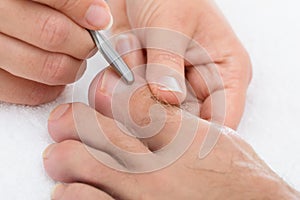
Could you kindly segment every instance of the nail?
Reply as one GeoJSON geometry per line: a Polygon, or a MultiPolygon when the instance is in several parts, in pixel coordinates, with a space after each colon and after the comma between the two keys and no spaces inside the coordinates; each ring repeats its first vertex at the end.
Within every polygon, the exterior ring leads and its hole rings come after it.
{"type": "Polygon", "coordinates": [[[88,9],[85,15],[85,18],[88,23],[92,26],[96,28],[101,28],[106,29],[111,27],[113,22],[113,19],[111,13],[110,13],[108,8],[102,6],[97,4],[92,4],[88,9]]]}
{"type": "Polygon", "coordinates": [[[110,17],[109,21],[110,20],[108,25],[107,26],[102,29],[104,30],[108,30],[113,26],[114,20],[114,19],[111,13],[109,12],[110,17]]]}
{"type": "Polygon", "coordinates": [[[130,52],[142,49],[140,42],[136,36],[128,33],[124,34],[121,34],[117,36],[116,41],[116,49],[119,54],[122,55],[130,53],[130,52]]]}
{"type": "Polygon", "coordinates": [[[158,89],[162,91],[166,91],[175,92],[184,93],[184,92],[179,82],[174,77],[169,76],[165,76],[158,78],[156,82],[153,83],[158,85],[158,89]]]}
{"type": "Polygon", "coordinates": [[[58,184],[56,185],[55,185],[52,191],[51,196],[51,200],[57,200],[61,198],[62,197],[65,190],[65,186],[62,184],[58,184]]]}
{"type": "Polygon", "coordinates": [[[116,49],[117,51],[120,55],[124,55],[130,52],[131,50],[132,52],[132,47],[130,39],[128,35],[124,34],[120,35],[119,35],[117,39],[116,49]]]}
{"type": "Polygon", "coordinates": [[[51,153],[55,146],[55,144],[52,144],[50,145],[44,150],[43,155],[43,159],[48,159],[49,158],[51,153]]]}
{"type": "Polygon", "coordinates": [[[99,89],[98,90],[99,92],[107,96],[109,96],[111,97],[113,93],[113,89],[114,90],[117,83],[118,78],[115,77],[119,75],[116,75],[115,72],[108,70],[106,70],[103,74],[98,86],[99,89]]]}
{"type": "Polygon", "coordinates": [[[70,104],[63,104],[65,105],[61,105],[59,106],[51,112],[49,119],[49,121],[54,121],[60,119],[66,112],[70,107],[70,104]]]}

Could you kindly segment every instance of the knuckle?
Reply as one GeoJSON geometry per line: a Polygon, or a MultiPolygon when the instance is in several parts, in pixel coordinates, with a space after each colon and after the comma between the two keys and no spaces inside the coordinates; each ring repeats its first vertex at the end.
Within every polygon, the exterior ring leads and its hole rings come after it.
{"type": "Polygon", "coordinates": [[[42,69],[41,74],[41,79],[48,84],[52,85],[56,85],[65,84],[65,80],[67,76],[67,65],[69,64],[68,60],[68,56],[61,54],[48,54],[45,59],[42,69]]]}
{"type": "Polygon", "coordinates": [[[248,85],[251,82],[253,74],[252,67],[251,57],[249,53],[245,50],[244,52],[244,56],[243,56],[245,61],[246,71],[246,77],[248,80],[248,85]]]}
{"type": "MultiPolygon", "coordinates": [[[[241,47],[239,53],[237,53],[237,63],[240,67],[238,68],[239,79],[241,83],[240,84],[245,86],[247,87],[251,81],[252,77],[252,65],[250,56],[246,49],[243,47],[241,47]]],[[[236,77],[237,78],[238,80],[238,77],[236,77]]]]}
{"type": "Polygon", "coordinates": [[[48,94],[49,90],[47,90],[46,86],[38,85],[36,85],[32,87],[30,92],[29,93],[29,100],[28,105],[35,106],[45,103],[52,100],[53,99],[48,99],[48,94]]]}
{"type": "Polygon", "coordinates": [[[55,99],[59,96],[64,89],[64,86],[52,87],[46,85],[40,84],[35,84],[31,89],[29,93],[27,102],[26,104],[31,106],[35,106],[53,101],[55,99]]]}
{"type": "Polygon", "coordinates": [[[183,61],[182,57],[174,53],[173,53],[166,51],[162,51],[158,53],[153,55],[153,60],[157,61],[159,63],[165,63],[166,61],[176,66],[181,66],[183,65],[183,61]]]}
{"type": "Polygon", "coordinates": [[[59,49],[64,43],[64,42],[67,38],[69,36],[70,30],[68,21],[63,17],[59,15],[47,15],[49,16],[41,17],[41,23],[40,38],[43,43],[45,46],[45,48],[47,48],[51,50],[59,49]]]}
{"type": "Polygon", "coordinates": [[[81,3],[82,3],[81,0],[60,0],[62,1],[57,1],[57,5],[55,5],[56,8],[60,10],[69,11],[73,9],[81,3]]]}

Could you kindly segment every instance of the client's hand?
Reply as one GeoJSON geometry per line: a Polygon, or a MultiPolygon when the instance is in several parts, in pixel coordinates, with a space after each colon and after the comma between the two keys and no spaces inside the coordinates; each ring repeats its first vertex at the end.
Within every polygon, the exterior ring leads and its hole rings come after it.
{"type": "Polygon", "coordinates": [[[224,17],[217,8],[213,1],[209,0],[116,0],[110,0],[109,3],[113,15],[115,19],[115,23],[112,29],[112,33],[118,36],[115,38],[116,48],[121,54],[125,54],[125,59],[129,62],[136,59],[148,64],[146,71],[147,80],[150,84],[152,93],[161,100],[173,104],[178,104],[186,98],[184,79],[187,79],[193,88],[200,102],[202,102],[201,111],[201,118],[221,123],[235,129],[238,125],[243,112],[247,87],[251,78],[251,64],[248,55],[224,17]],[[160,66],[169,66],[170,70],[160,70],[160,66]],[[221,103],[226,104],[220,106],[219,99],[225,95],[225,99],[221,103]],[[136,50],[135,54],[127,55],[127,53],[136,50]],[[196,43],[200,44],[202,49],[199,50],[196,43]],[[177,93],[175,96],[169,93],[177,93]]]}
{"type": "MultiPolygon", "coordinates": [[[[51,115],[49,121],[49,130],[52,137],[58,144],[51,145],[44,153],[44,164],[48,173],[54,180],[66,183],[56,186],[52,196],[52,200],[100,200],[104,199],[111,200],[115,199],[124,200],[150,199],[163,200],[167,199],[178,200],[199,200],[226,199],[230,200],[251,199],[271,199],[275,200],[290,199],[296,199],[298,194],[279,178],[256,154],[251,147],[232,131],[201,119],[176,107],[161,103],[151,93],[145,79],[140,77],[142,70],[137,69],[135,85],[126,86],[112,70],[108,70],[99,75],[91,88],[91,102],[96,100],[103,103],[95,105],[102,114],[85,105],[77,103],[59,106],[51,115]]],[[[188,92],[188,98],[193,99],[188,92]]]]}
{"type": "Polygon", "coordinates": [[[96,29],[103,29],[110,23],[110,10],[104,0],[78,0],[74,1],[64,0],[0,0],[0,90],[0,101],[20,104],[35,105],[47,102],[56,98],[61,92],[66,84],[76,81],[84,73],[86,66],[85,60],[95,47],[89,33],[83,28],[96,29]]]}

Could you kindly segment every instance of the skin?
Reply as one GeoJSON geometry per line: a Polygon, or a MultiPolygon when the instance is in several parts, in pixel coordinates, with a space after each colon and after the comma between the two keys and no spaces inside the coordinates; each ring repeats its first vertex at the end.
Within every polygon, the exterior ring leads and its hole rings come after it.
{"type": "MultiPolygon", "coordinates": [[[[192,117],[176,105],[180,103],[187,103],[171,91],[159,91],[159,86],[150,84],[148,73],[152,66],[146,65],[142,71],[135,74],[136,82],[145,83],[135,91],[126,90],[129,86],[121,87],[122,83],[119,78],[112,69],[108,69],[98,75],[90,88],[90,103],[95,109],[79,103],[63,105],[54,110],[50,116],[48,126],[51,137],[57,143],[50,146],[44,151],[44,165],[49,176],[55,180],[63,183],[55,186],[51,199],[98,199],[127,199],[209,199],[300,199],[299,193],[290,187],[261,160],[250,146],[233,131],[219,131],[220,124],[236,128],[243,111],[243,107],[246,90],[251,77],[251,69],[249,60],[247,55],[228,25],[215,7],[207,1],[190,1],[183,4],[172,4],[168,1],[152,1],[152,6],[158,3],[167,14],[164,18],[169,20],[158,19],[162,13],[157,9],[152,20],[145,22],[146,18],[139,20],[143,13],[150,13],[142,5],[143,1],[109,1],[117,22],[113,28],[114,33],[119,33],[138,26],[158,26],[155,22],[164,23],[160,26],[184,32],[188,36],[189,31],[195,33],[191,36],[205,47],[221,75],[224,85],[219,88],[215,81],[207,82],[212,76],[206,79],[200,79],[205,71],[193,73],[197,66],[188,66],[181,61],[166,63],[186,78],[192,86],[192,90],[196,93],[196,103],[200,108],[200,112],[193,113],[192,117]],[[185,132],[188,138],[190,130],[195,130],[195,134],[190,145],[179,159],[174,159],[173,163],[160,169],[160,162],[155,159],[140,160],[117,151],[115,147],[128,152],[150,154],[154,159],[161,156],[157,150],[176,152],[181,145],[177,146],[173,149],[164,148],[176,137],[175,133],[183,124],[189,124],[185,132]],[[165,120],[164,125],[155,136],[139,139],[125,134],[116,123],[116,119],[130,128],[126,117],[115,115],[113,110],[117,104],[123,110],[129,109],[130,116],[135,124],[142,127],[148,126],[152,122],[156,123],[162,119],[162,113],[150,111],[153,107],[160,106],[164,111],[165,120]],[[181,24],[176,24],[178,20],[172,21],[173,11],[178,9],[163,9],[167,5],[171,7],[180,5],[180,8],[205,20],[199,20],[197,26],[191,28],[181,24]],[[212,123],[208,121],[213,118],[212,108],[218,108],[218,104],[212,105],[207,103],[219,96],[217,91],[225,93],[227,102],[225,116],[221,116],[220,121],[216,120],[212,123]],[[201,157],[201,147],[210,131],[219,133],[218,139],[205,156],[201,157]],[[124,5],[128,6],[126,10],[133,9],[138,16],[125,18],[124,5]],[[138,171],[142,171],[149,166],[157,166],[157,170],[146,173],[131,173],[138,171]],[[125,105],[128,99],[122,98],[116,98],[115,94],[126,96],[130,92],[129,105],[125,105]],[[217,24],[211,28],[210,24],[217,24]],[[103,161],[103,154],[107,160],[103,161]],[[105,137],[100,138],[103,133],[105,137]]],[[[165,57],[166,52],[146,52],[134,49],[122,57],[133,70],[135,66],[152,63],[160,63],[161,59],[153,62],[153,58],[165,57]]],[[[143,37],[130,34],[127,38],[133,46],[143,46],[143,37]]],[[[142,137],[145,132],[138,132],[135,126],[129,131],[142,137]]],[[[169,60],[179,59],[176,55],[168,54],[169,60]]],[[[208,66],[199,61],[198,65],[204,68],[208,66]]],[[[116,46],[119,51],[125,50],[119,47],[118,41],[116,46]]],[[[213,76],[217,71],[212,71],[213,76]]],[[[162,62],[168,62],[167,58],[162,62]]]]}
{"type": "Polygon", "coordinates": [[[146,71],[146,78],[150,85],[151,91],[156,98],[168,103],[178,105],[184,100],[186,94],[171,95],[172,91],[160,90],[157,84],[151,84],[152,79],[157,78],[150,75],[155,74],[161,76],[169,73],[173,75],[172,70],[178,72],[176,77],[181,84],[186,79],[192,87],[199,101],[202,102],[201,118],[214,121],[236,129],[239,123],[244,110],[246,93],[252,74],[251,63],[247,53],[228,23],[213,1],[207,0],[192,0],[188,1],[182,0],[164,0],[142,0],[138,1],[134,0],[108,0],[115,22],[112,28],[112,33],[123,38],[127,36],[131,49],[121,48],[123,44],[118,44],[118,36],[116,39],[116,48],[122,56],[125,52],[131,52],[125,55],[127,62],[135,62],[130,66],[135,66],[143,63],[148,64],[146,71]],[[195,48],[182,38],[178,38],[171,33],[166,36],[159,34],[143,34],[135,35],[126,33],[129,29],[146,28],[154,27],[176,31],[199,44],[207,51],[200,56],[195,48]],[[218,101],[221,97],[225,92],[225,115],[221,110],[218,101]],[[171,69],[163,73],[160,69],[148,65],[152,63],[156,63],[162,66],[167,66],[171,69]],[[157,42],[158,38],[163,38],[158,45],[156,43],[153,50],[151,41],[157,42]],[[192,60],[192,64],[185,61],[185,59],[192,60]],[[137,50],[137,46],[145,49],[143,50],[137,50]],[[176,47],[174,50],[174,41],[176,41],[176,47]],[[169,49],[176,52],[167,51],[169,49]]]}
{"type": "MultiPolygon", "coordinates": [[[[114,170],[105,166],[87,151],[78,134],[78,125],[74,120],[72,108],[63,106],[56,109],[49,118],[49,132],[56,142],[45,151],[44,157],[45,167],[50,176],[54,179],[68,184],[58,186],[53,193],[52,199],[163,199],[167,196],[172,199],[281,199],[297,199],[300,195],[287,185],[262,162],[248,144],[233,133],[222,133],[215,147],[205,159],[199,159],[199,149],[211,124],[195,116],[198,123],[196,134],[192,144],[181,158],[171,165],[159,171],[143,174],[130,174],[114,170]]],[[[0,5],[1,11],[0,41],[9,49],[1,50],[1,79],[6,87],[1,89],[0,99],[7,102],[34,105],[50,101],[58,96],[64,85],[74,81],[83,73],[86,59],[94,47],[89,35],[82,27],[93,29],[104,28],[108,21],[101,26],[91,26],[83,17],[91,1],[83,1],[75,5],[62,1],[8,1],[2,0],[0,5]],[[12,57],[9,52],[13,52],[19,59],[12,57]],[[28,30],[21,33],[17,30],[28,30]]],[[[225,120],[216,121],[236,129],[243,112],[246,90],[251,77],[251,65],[247,54],[227,23],[217,9],[210,1],[198,0],[186,2],[178,0],[178,4],[171,1],[151,1],[145,6],[145,1],[109,1],[113,14],[118,22],[113,29],[114,34],[134,28],[149,27],[161,27],[178,31],[199,42],[208,52],[212,60],[211,64],[201,61],[192,67],[178,56],[159,50],[147,50],[145,58],[139,51],[128,55],[126,59],[127,63],[137,60],[142,63],[148,62],[168,65],[184,77],[188,79],[194,90],[198,99],[202,103],[200,117],[208,120],[215,119],[213,110],[219,106],[211,103],[221,91],[226,93],[226,113],[225,120]],[[221,87],[213,81],[209,84],[204,78],[204,82],[194,71],[198,67],[207,67],[213,63],[219,67],[216,72],[221,75],[224,85],[221,87]],[[146,13],[154,13],[149,18],[146,13]]],[[[140,102],[147,102],[145,107],[160,104],[167,110],[166,127],[156,137],[140,140],[124,135],[111,117],[110,106],[104,108],[93,102],[99,112],[95,115],[103,127],[112,127],[104,132],[112,143],[122,149],[133,152],[150,153],[169,143],[173,135],[168,131],[182,122],[174,115],[180,108],[159,103],[163,101],[172,104],[180,104],[183,98],[175,98],[171,91],[161,91],[157,85],[151,85],[134,94],[131,104],[136,106],[140,102]]],[[[100,76],[92,88],[96,96],[91,101],[102,101],[104,105],[111,105],[111,94],[104,93],[115,83],[105,83],[105,87],[101,87],[103,77],[107,80],[116,80],[117,76],[112,72],[107,72],[106,76],[100,76]]],[[[109,147],[96,144],[92,147],[98,152],[107,151],[112,160],[119,164],[125,169],[129,164],[138,168],[142,164],[125,157],[128,165],[122,165],[109,147]]],[[[137,124],[144,124],[144,117],[147,113],[133,107],[132,114],[137,124]]],[[[74,104],[73,109],[81,112],[95,114],[94,110],[82,104],[74,104]]],[[[86,118],[80,124],[87,130],[89,122],[86,118]]],[[[145,79],[150,80],[148,74],[152,69],[147,67],[145,79]]],[[[143,38],[135,37],[140,44],[144,44],[143,38]]],[[[105,7],[104,1],[98,1],[105,7]]]]}
{"type": "MultiPolygon", "coordinates": [[[[171,52],[159,49],[147,48],[146,41],[156,39],[153,34],[146,37],[134,35],[127,35],[127,43],[131,44],[129,51],[136,45],[147,50],[144,56],[141,49],[128,56],[127,60],[137,60],[148,65],[146,70],[147,80],[150,84],[151,91],[159,100],[178,106],[185,98],[185,92],[174,95],[174,91],[162,90],[155,84],[151,84],[153,78],[152,74],[157,74],[158,69],[150,66],[151,62],[171,68],[164,74],[176,77],[183,90],[185,90],[184,80],[187,79],[193,88],[197,97],[202,104],[201,118],[224,124],[234,129],[237,127],[243,113],[246,93],[251,77],[251,64],[247,53],[218,9],[211,1],[201,0],[185,1],[181,0],[171,1],[172,0],[162,1],[109,0],[109,4],[115,23],[111,33],[119,35],[134,28],[156,27],[176,31],[200,44],[207,52],[206,57],[194,58],[193,65],[184,61],[183,57],[191,58],[195,50],[183,41],[178,41],[182,55],[177,55],[171,52]],[[218,101],[223,94],[225,106],[221,111],[218,101]],[[173,71],[177,72],[177,77],[173,74],[167,74],[173,71]]],[[[86,58],[93,55],[94,44],[85,28],[96,30],[105,28],[109,22],[109,17],[104,14],[96,18],[96,25],[92,25],[86,16],[91,6],[98,5],[110,14],[109,6],[102,0],[79,0],[75,3],[67,0],[37,0],[33,1],[4,0],[0,1],[0,43],[7,48],[0,49],[0,79],[3,84],[0,88],[0,100],[5,102],[30,105],[37,105],[54,100],[63,90],[65,85],[78,80],[84,72],[86,67],[86,58]]],[[[170,43],[164,43],[162,49],[170,49],[170,43]]],[[[116,49],[122,52],[121,44],[117,41],[116,49]]]]}
{"type": "MultiPolygon", "coordinates": [[[[209,154],[201,158],[198,153],[208,131],[218,131],[218,126],[193,115],[187,120],[183,118],[188,113],[180,111],[179,107],[162,104],[154,98],[148,86],[143,86],[131,95],[129,110],[136,124],[143,126],[151,122],[145,123],[145,116],[149,116],[149,109],[154,106],[161,105],[165,112],[166,120],[164,128],[160,130],[156,136],[140,140],[125,134],[120,129],[112,118],[112,107],[103,106],[97,108],[102,114],[87,106],[79,103],[63,105],[52,112],[49,121],[49,131],[51,136],[56,143],[48,147],[44,153],[44,162],[45,168],[51,178],[64,184],[57,185],[52,195],[52,199],[56,200],[81,199],[122,199],[176,199],[234,199],[299,199],[299,193],[291,188],[268,167],[257,155],[252,148],[233,131],[221,131],[220,136],[216,144],[209,154]],[[154,151],[170,143],[170,138],[173,138],[179,124],[184,124],[194,120],[197,122],[195,132],[192,142],[181,157],[162,169],[147,173],[129,173],[133,169],[141,169],[145,166],[158,164],[156,159],[145,160],[141,162],[136,158],[118,153],[113,150],[114,145],[127,152],[140,153],[149,153],[155,157],[160,157],[159,153],[154,151]],[[96,117],[97,125],[103,129],[105,135],[111,143],[105,142],[98,135],[102,135],[92,122],[93,117],[96,117]],[[120,166],[120,170],[109,167],[96,155],[101,155],[105,152],[112,166],[120,166]],[[81,140],[87,141],[84,145],[81,140]]],[[[111,91],[101,91],[101,84],[108,84],[113,88],[118,87],[118,76],[109,69],[103,73],[109,74],[110,78],[105,80],[105,75],[100,74],[91,87],[91,92],[95,92],[96,100],[102,101],[106,105],[112,104],[113,95],[111,91]]],[[[151,115],[154,122],[161,118],[161,113],[151,115]]],[[[120,105],[126,109],[123,99],[119,100],[120,105]]],[[[185,133],[188,138],[188,131],[194,127],[190,126],[185,133]]],[[[131,91],[120,90],[125,94],[131,91]]],[[[120,123],[125,123],[120,119],[120,123]]]]}
{"type": "Polygon", "coordinates": [[[48,102],[54,100],[63,90],[65,85],[73,82],[80,78],[86,67],[86,58],[92,55],[94,45],[92,40],[85,28],[96,30],[105,28],[109,23],[110,18],[108,5],[102,0],[78,0],[74,5],[74,1],[62,0],[0,0],[0,43],[3,48],[0,49],[0,79],[1,83],[0,90],[0,100],[11,103],[31,105],[36,105],[48,102]],[[86,14],[91,5],[99,5],[109,14],[102,14],[102,18],[94,20],[98,23],[94,25],[86,19],[86,14]]]}

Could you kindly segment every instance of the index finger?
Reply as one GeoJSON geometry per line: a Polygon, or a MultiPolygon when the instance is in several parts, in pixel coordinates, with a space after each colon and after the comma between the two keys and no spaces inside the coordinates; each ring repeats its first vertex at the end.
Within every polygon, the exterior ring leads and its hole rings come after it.
{"type": "Polygon", "coordinates": [[[87,55],[93,50],[94,44],[89,34],[85,29],[78,25],[65,15],[60,12],[53,9],[46,5],[39,4],[32,1],[8,0],[2,0],[0,4],[0,32],[12,38],[15,38],[33,46],[34,46],[49,52],[61,53],[66,54],[78,59],[86,59],[87,55]]]}
{"type": "Polygon", "coordinates": [[[237,129],[243,114],[244,110],[247,90],[248,84],[248,79],[244,78],[243,73],[247,75],[247,72],[242,72],[241,69],[239,73],[236,68],[236,74],[231,74],[227,72],[227,77],[222,77],[217,74],[221,73],[225,74],[227,70],[228,71],[232,71],[232,68],[222,66],[224,67],[223,72],[219,72],[219,70],[215,64],[208,65],[203,65],[190,67],[187,73],[187,79],[194,91],[196,96],[202,104],[199,116],[203,119],[211,121],[215,123],[227,126],[233,129],[237,129]]]}
{"type": "Polygon", "coordinates": [[[42,4],[47,5],[63,13],[67,16],[71,18],[74,22],[87,29],[96,30],[105,29],[111,26],[112,22],[112,16],[109,8],[107,4],[104,0],[32,0],[42,4]]]}

